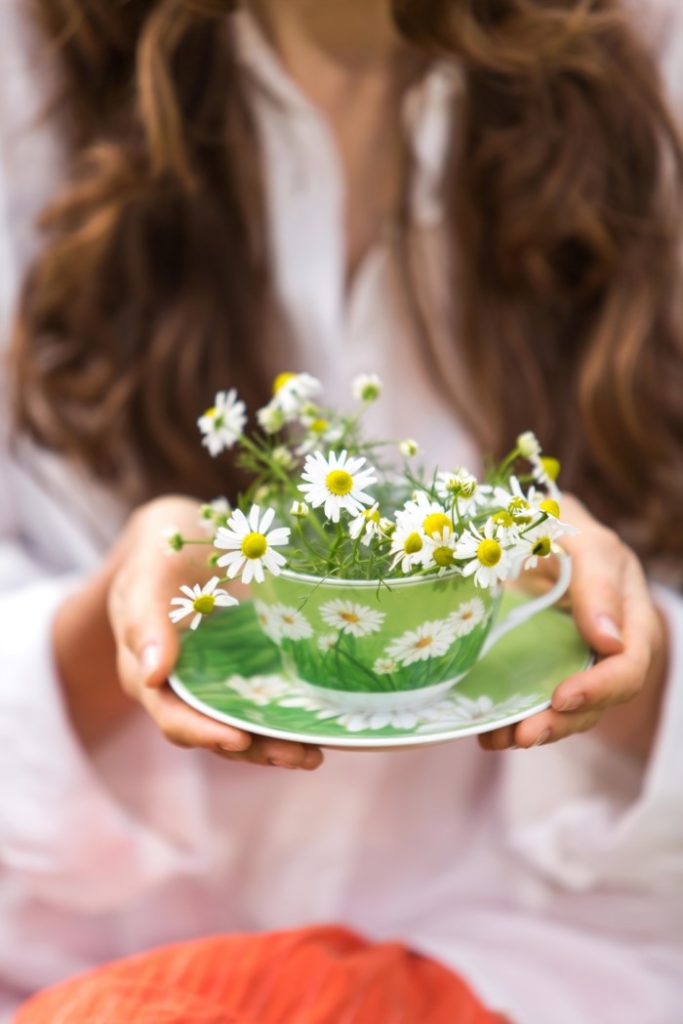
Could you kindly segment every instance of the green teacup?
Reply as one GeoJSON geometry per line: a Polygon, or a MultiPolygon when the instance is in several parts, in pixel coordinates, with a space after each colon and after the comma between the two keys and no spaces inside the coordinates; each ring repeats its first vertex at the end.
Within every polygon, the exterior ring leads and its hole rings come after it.
{"type": "Polygon", "coordinates": [[[504,634],[557,601],[567,590],[571,576],[571,560],[562,555],[558,581],[550,591],[510,613],[503,621],[495,623],[502,591],[481,589],[459,574],[393,580],[389,582],[325,579],[285,571],[253,586],[257,614],[263,631],[279,646],[286,671],[331,705],[348,710],[406,710],[429,704],[451,689],[504,634]]]}

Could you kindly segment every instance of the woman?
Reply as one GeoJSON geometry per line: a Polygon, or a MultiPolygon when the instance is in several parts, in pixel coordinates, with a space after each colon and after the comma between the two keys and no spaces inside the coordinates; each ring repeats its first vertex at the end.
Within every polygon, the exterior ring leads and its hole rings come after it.
{"type": "Polygon", "coordinates": [[[680,751],[683,605],[674,588],[683,566],[680,532],[683,357],[676,316],[678,198],[683,161],[650,51],[671,28],[663,1],[637,16],[617,2],[351,0],[252,0],[231,13],[225,0],[144,0],[133,5],[39,0],[32,24],[18,3],[6,6],[5,179],[9,272],[17,282],[30,262],[14,326],[6,420],[16,427],[3,459],[3,778],[13,782],[3,797],[0,968],[8,1008],[28,992],[100,962],[177,939],[339,920],[376,939],[396,936],[465,976],[485,1002],[521,1024],[629,1021],[674,1024],[680,1003],[681,898],[680,751]],[[317,769],[321,751],[255,738],[205,719],[179,703],[164,684],[178,648],[165,608],[188,566],[158,554],[158,532],[168,524],[196,530],[197,499],[225,491],[225,479],[198,454],[194,423],[209,394],[225,382],[256,401],[282,367],[314,372],[336,397],[360,369],[377,369],[396,398],[380,419],[388,435],[414,434],[442,464],[475,463],[481,451],[503,450],[521,429],[533,427],[564,464],[564,485],[587,504],[564,503],[577,525],[572,611],[600,664],[559,686],[549,711],[470,743],[364,758],[329,752],[314,774],[254,772],[252,764],[317,769]],[[16,129],[29,91],[40,109],[55,85],[62,98],[29,137],[16,129]],[[49,206],[39,243],[26,235],[37,201],[37,176],[49,206]],[[489,755],[513,746],[545,749],[489,755]]]}

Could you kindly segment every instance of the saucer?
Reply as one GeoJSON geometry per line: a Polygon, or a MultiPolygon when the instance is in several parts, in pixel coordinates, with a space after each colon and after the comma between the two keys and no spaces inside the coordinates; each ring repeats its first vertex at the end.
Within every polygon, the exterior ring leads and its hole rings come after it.
{"type": "MultiPolygon", "coordinates": [[[[247,602],[218,612],[203,622],[199,630],[183,635],[181,654],[169,683],[179,698],[208,717],[256,734],[321,746],[355,749],[397,748],[433,744],[483,733],[518,722],[549,707],[554,689],[567,677],[590,666],[593,657],[567,614],[550,608],[504,636],[470,673],[434,704],[411,711],[352,712],[327,705],[299,683],[283,675],[279,649],[261,632],[252,603],[247,602]]],[[[518,593],[505,594],[500,616],[526,599],[518,593]]]]}

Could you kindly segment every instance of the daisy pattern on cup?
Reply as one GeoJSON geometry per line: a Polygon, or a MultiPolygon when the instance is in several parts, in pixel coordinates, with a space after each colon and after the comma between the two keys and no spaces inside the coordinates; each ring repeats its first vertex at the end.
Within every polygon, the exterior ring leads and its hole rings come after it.
{"type": "Polygon", "coordinates": [[[470,634],[475,628],[487,619],[487,610],[481,599],[474,598],[464,602],[448,617],[447,622],[452,629],[456,638],[461,638],[470,634]]]}
{"type": "Polygon", "coordinates": [[[323,620],[328,626],[358,638],[366,636],[380,630],[386,617],[385,613],[362,604],[342,599],[336,599],[321,606],[320,613],[323,620]]]}
{"type": "Polygon", "coordinates": [[[395,660],[404,666],[410,665],[416,662],[445,655],[455,639],[453,629],[446,620],[424,622],[417,629],[408,631],[391,642],[386,649],[385,656],[395,660]]]}
{"type": "Polygon", "coordinates": [[[313,627],[306,617],[297,608],[281,604],[271,605],[271,616],[279,640],[285,639],[294,641],[307,640],[313,636],[313,627]]]}

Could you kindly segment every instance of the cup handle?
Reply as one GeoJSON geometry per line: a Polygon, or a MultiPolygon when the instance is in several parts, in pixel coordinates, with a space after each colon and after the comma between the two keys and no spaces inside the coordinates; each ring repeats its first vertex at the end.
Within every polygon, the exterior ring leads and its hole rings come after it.
{"type": "Polygon", "coordinates": [[[572,562],[569,554],[564,553],[557,556],[560,564],[560,570],[557,582],[547,593],[510,611],[504,619],[495,625],[489,634],[481,650],[479,657],[485,656],[499,640],[511,630],[529,620],[541,611],[551,606],[565,594],[571,581],[572,573],[572,562]]]}

